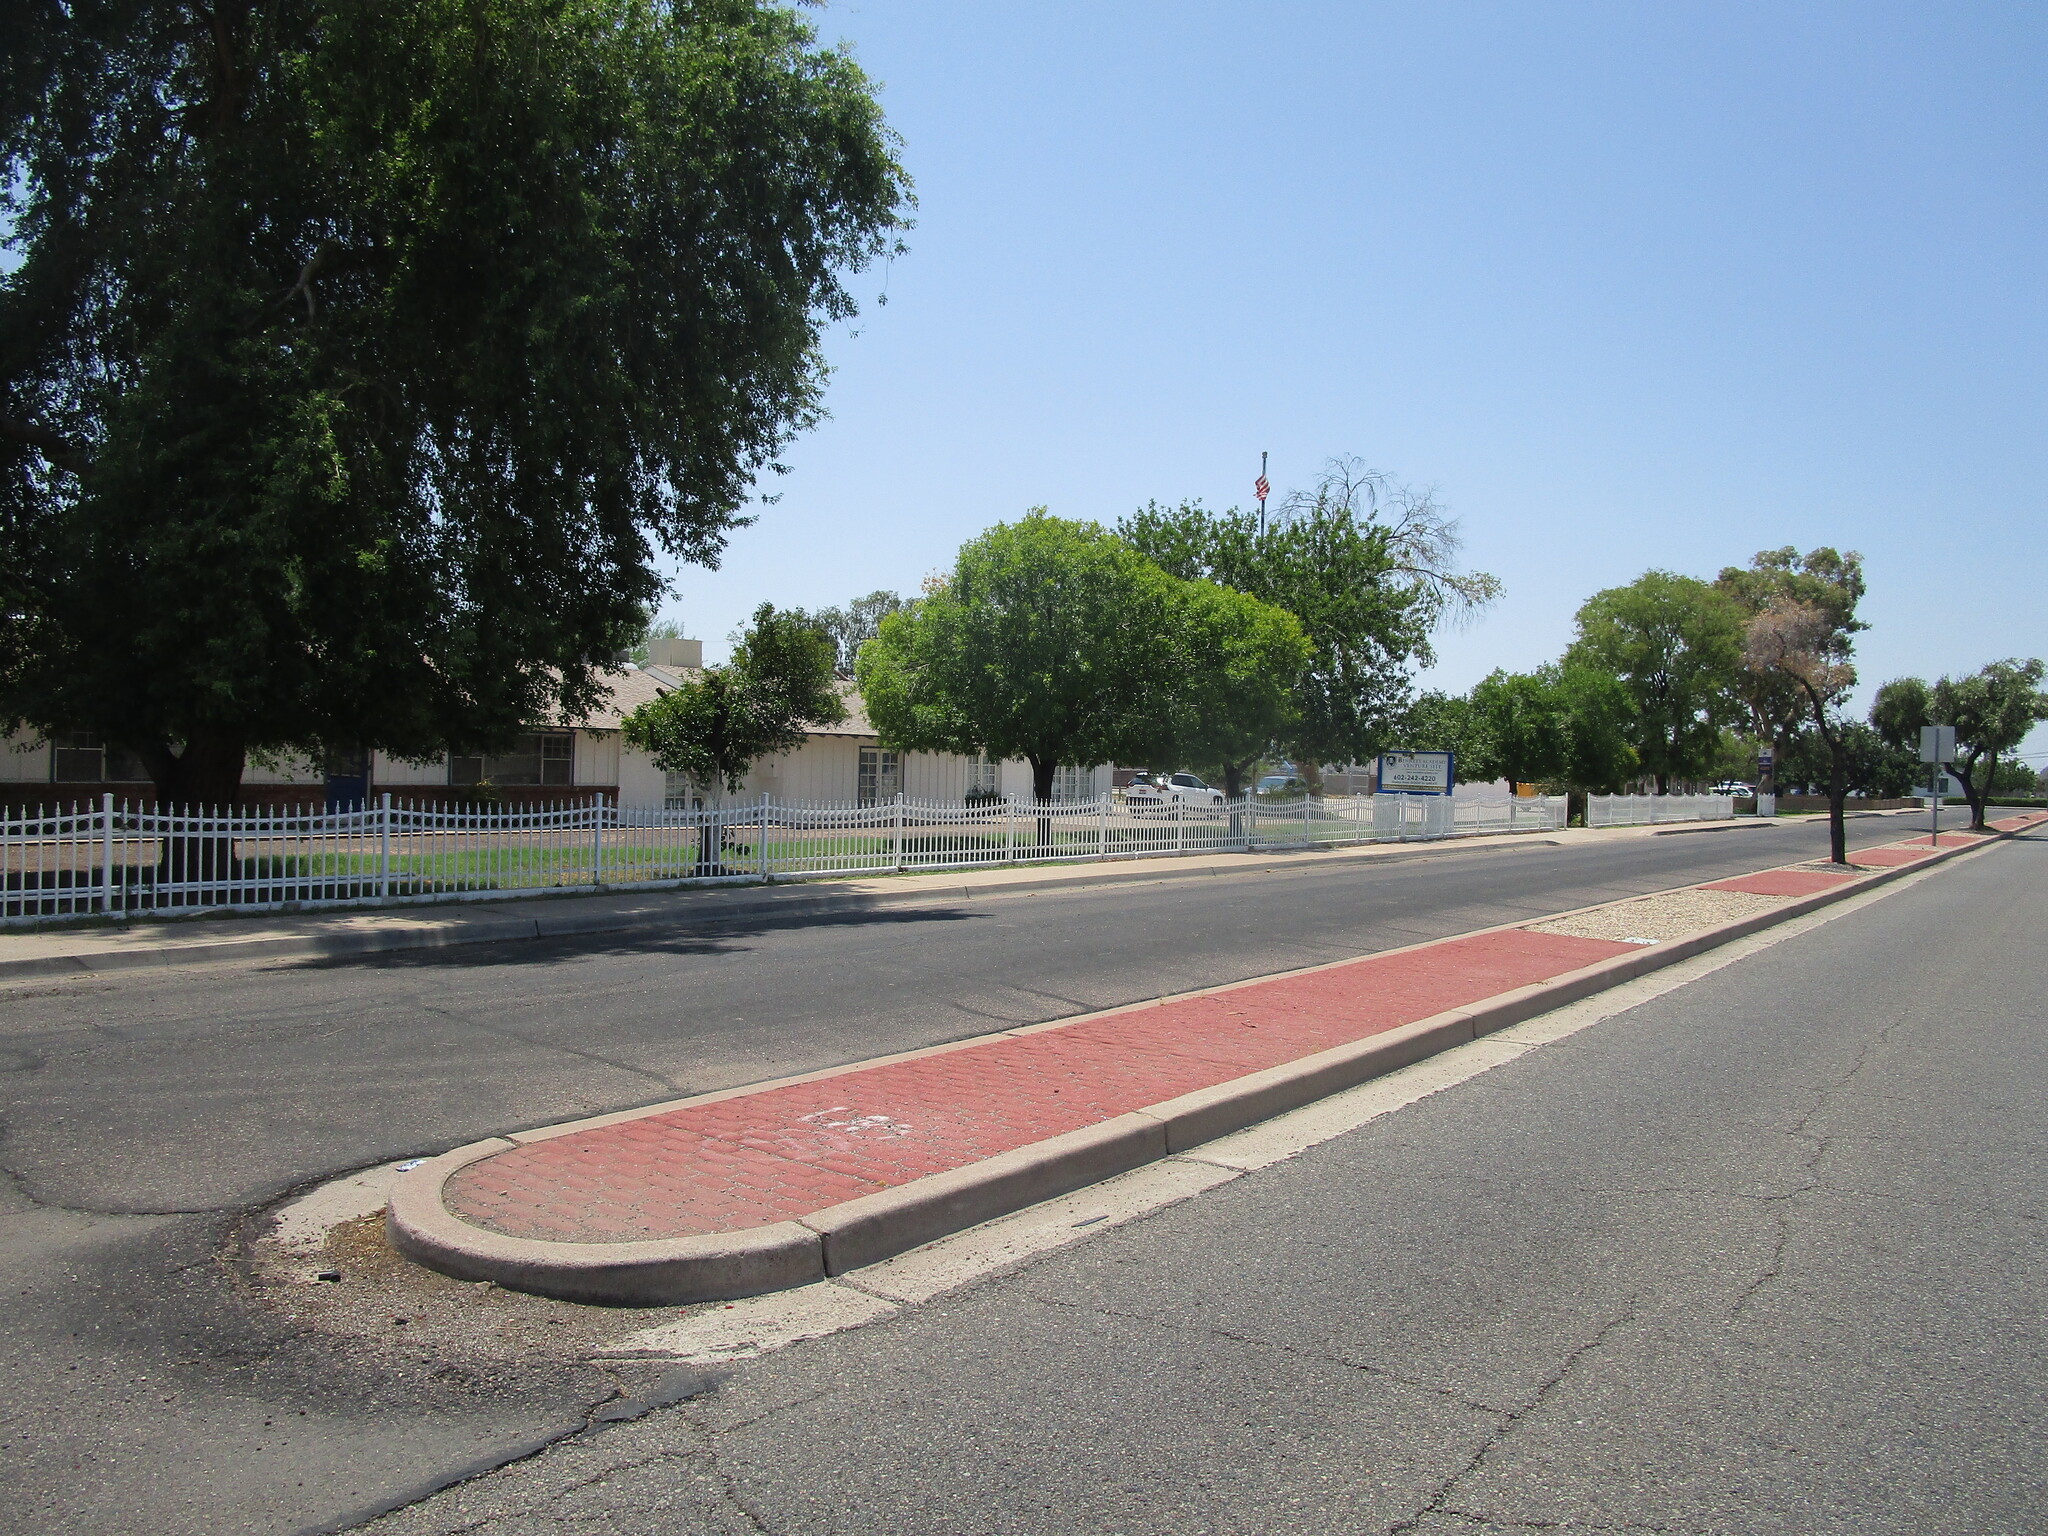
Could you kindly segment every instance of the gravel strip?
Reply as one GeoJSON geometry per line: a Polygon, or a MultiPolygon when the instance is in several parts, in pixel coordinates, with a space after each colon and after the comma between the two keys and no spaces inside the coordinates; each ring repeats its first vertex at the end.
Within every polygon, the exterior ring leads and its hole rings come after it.
{"type": "Polygon", "coordinates": [[[1742,892],[1688,889],[1663,893],[1530,926],[1531,931],[1625,942],[1635,940],[1669,940],[1687,937],[1702,930],[1783,905],[1789,899],[1742,892]]]}

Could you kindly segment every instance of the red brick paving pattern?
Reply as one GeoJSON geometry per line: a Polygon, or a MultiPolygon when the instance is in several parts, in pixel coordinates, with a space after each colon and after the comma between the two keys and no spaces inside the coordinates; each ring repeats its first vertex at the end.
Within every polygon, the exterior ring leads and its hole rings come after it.
{"type": "Polygon", "coordinates": [[[1893,846],[1862,850],[1850,854],[1850,862],[1859,867],[1893,867],[1916,863],[1933,855],[1936,850],[1930,846],[1923,845],[1917,848],[1893,846]]]}
{"type": "Polygon", "coordinates": [[[1789,897],[1806,896],[1837,887],[1858,878],[1854,873],[1785,869],[1776,869],[1707,884],[1700,889],[1733,891],[1766,896],[1789,897]]]}
{"type": "Polygon", "coordinates": [[[447,1208],[467,1221],[512,1236],[563,1241],[620,1242],[736,1230],[770,1224],[1004,1152],[1585,966],[1632,947],[1600,940],[1506,930],[1243,986],[1221,993],[1133,1009],[927,1056],[643,1117],[522,1146],[467,1166],[444,1186],[447,1208]]]}

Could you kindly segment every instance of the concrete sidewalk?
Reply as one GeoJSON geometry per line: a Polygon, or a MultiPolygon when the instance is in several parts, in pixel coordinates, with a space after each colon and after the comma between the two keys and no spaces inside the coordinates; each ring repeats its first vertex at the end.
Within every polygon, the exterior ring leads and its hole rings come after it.
{"type": "MultiPolygon", "coordinates": [[[[151,920],[0,931],[0,979],[263,959],[320,958],[589,935],[685,929],[767,916],[824,915],[1078,887],[1237,875],[1364,861],[1418,858],[1485,849],[1581,844],[1704,829],[1687,826],[1490,834],[1435,842],[1389,843],[1204,855],[1126,857],[1097,862],[1010,866],[649,889],[566,890],[557,894],[318,912],[151,920]]],[[[1714,829],[1744,828],[1756,835],[1775,823],[1735,822],[1714,829]]]]}
{"type": "MultiPolygon", "coordinates": [[[[389,1228],[399,1250],[451,1275],[574,1300],[645,1305],[737,1297],[822,1279],[1161,1158],[1497,1030],[1992,840],[1946,833],[1937,849],[1924,835],[1872,850],[1862,866],[1793,865],[1591,908],[1574,917],[1670,898],[1708,914],[1681,938],[1640,938],[1631,916],[1608,936],[1572,932],[1555,916],[905,1053],[895,1057],[489,1139],[405,1169],[392,1187],[389,1228]],[[1744,898],[1746,915],[1729,920],[1727,897],[1744,898]]],[[[2042,818],[2009,820],[2008,833],[2042,818]]]]}

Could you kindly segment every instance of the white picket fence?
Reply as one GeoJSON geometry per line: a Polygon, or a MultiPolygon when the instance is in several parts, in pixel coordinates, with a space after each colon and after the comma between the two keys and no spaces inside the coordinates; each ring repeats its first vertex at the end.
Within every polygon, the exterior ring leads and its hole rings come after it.
{"type": "Polygon", "coordinates": [[[925,804],[903,800],[867,806],[755,801],[694,810],[615,806],[604,799],[548,806],[376,804],[340,812],[319,808],[155,809],[106,797],[97,804],[0,812],[0,924],[215,910],[257,911],[489,898],[554,891],[1059,861],[1099,860],[1546,830],[1565,825],[1564,798],[1491,800],[1394,795],[1265,802],[1249,798],[1217,806],[1132,804],[1115,795],[1078,803],[925,804]]]}
{"type": "Polygon", "coordinates": [[[1587,827],[1609,827],[1733,819],[1734,797],[1711,795],[1596,795],[1587,797],[1587,827]]]}

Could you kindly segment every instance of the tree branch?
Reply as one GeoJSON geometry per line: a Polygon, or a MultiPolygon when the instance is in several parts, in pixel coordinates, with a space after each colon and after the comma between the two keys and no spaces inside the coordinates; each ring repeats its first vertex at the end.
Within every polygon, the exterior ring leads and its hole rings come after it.
{"type": "Polygon", "coordinates": [[[0,415],[0,438],[38,449],[52,466],[83,477],[89,469],[89,460],[80,448],[55,430],[0,415]]]}
{"type": "Polygon", "coordinates": [[[324,241],[303,265],[294,284],[285,292],[282,302],[289,303],[300,295],[304,296],[309,321],[316,316],[314,282],[321,276],[364,266],[374,260],[378,253],[375,248],[346,249],[332,241],[324,241]]]}

